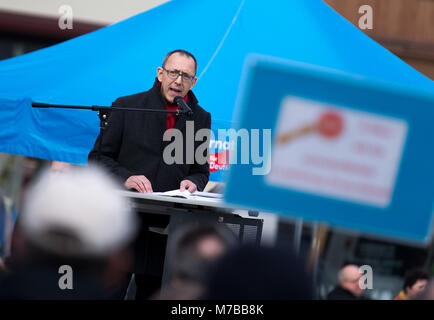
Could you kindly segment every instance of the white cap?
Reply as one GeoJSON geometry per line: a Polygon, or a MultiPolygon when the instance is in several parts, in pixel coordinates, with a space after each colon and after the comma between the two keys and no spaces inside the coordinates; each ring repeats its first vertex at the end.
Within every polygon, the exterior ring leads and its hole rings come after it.
{"type": "Polygon", "coordinates": [[[72,167],[60,174],[55,175],[46,171],[31,188],[28,193],[24,205],[21,223],[25,234],[29,240],[44,249],[57,254],[79,256],[104,256],[119,248],[123,247],[136,233],[136,217],[127,198],[121,196],[118,191],[120,187],[102,170],[93,166],[88,167],[72,167]],[[64,236],[58,237],[59,234],[64,236]]]}

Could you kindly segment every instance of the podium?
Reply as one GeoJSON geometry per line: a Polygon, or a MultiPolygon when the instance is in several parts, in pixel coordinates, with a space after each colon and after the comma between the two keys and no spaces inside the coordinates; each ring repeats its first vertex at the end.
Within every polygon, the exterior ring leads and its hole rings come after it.
{"type": "Polygon", "coordinates": [[[172,235],[177,228],[184,224],[197,223],[223,223],[236,235],[241,243],[251,242],[259,245],[261,240],[263,224],[263,219],[257,218],[258,214],[255,212],[232,207],[226,204],[220,199],[212,199],[208,198],[198,199],[190,199],[126,191],[119,191],[121,195],[130,199],[134,210],[139,214],[147,214],[160,215],[168,217],[169,223],[167,227],[167,235],[168,235],[164,265],[162,285],[167,284],[171,275],[171,271],[167,262],[169,258],[167,249],[170,245],[172,240],[172,235]]]}

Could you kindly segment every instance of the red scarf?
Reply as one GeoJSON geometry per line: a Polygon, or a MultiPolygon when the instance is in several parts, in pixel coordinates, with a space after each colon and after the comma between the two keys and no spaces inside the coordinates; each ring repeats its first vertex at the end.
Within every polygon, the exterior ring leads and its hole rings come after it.
{"type": "MultiPolygon", "coordinates": [[[[167,130],[174,128],[175,123],[177,118],[177,115],[174,113],[169,113],[167,114],[166,115],[166,126],[167,130]]],[[[175,111],[173,110],[177,110],[181,109],[176,105],[171,103],[166,102],[166,110],[175,111]]],[[[188,99],[188,95],[185,95],[184,98],[184,100],[187,104],[188,99]]],[[[160,90],[161,88],[161,82],[158,83],[160,90]]]]}

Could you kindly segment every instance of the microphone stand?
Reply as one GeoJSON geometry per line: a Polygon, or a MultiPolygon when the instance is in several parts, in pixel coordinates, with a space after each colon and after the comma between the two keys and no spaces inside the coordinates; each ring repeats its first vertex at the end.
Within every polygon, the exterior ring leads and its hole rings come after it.
{"type": "Polygon", "coordinates": [[[148,109],[138,108],[122,108],[115,106],[95,106],[97,105],[89,106],[68,105],[50,104],[44,103],[32,102],[32,107],[39,108],[52,108],[75,109],[82,109],[86,110],[99,111],[98,116],[100,120],[100,142],[98,146],[98,161],[100,161],[102,152],[101,151],[102,144],[104,132],[109,123],[109,117],[112,111],[137,111],[153,113],[160,113],[181,115],[182,114],[189,116],[191,115],[191,109],[187,110],[186,108],[182,109],[174,110],[148,109]]]}

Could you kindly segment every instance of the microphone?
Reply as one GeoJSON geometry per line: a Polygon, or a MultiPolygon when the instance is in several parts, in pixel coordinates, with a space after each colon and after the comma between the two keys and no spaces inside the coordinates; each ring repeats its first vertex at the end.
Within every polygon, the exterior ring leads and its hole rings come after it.
{"type": "Polygon", "coordinates": [[[47,108],[52,106],[50,104],[42,103],[32,102],[32,107],[41,108],[47,108]]]}
{"type": "Polygon", "coordinates": [[[186,115],[191,116],[193,113],[191,109],[184,100],[181,96],[176,96],[174,99],[174,103],[180,108],[181,108],[186,115]]]}

